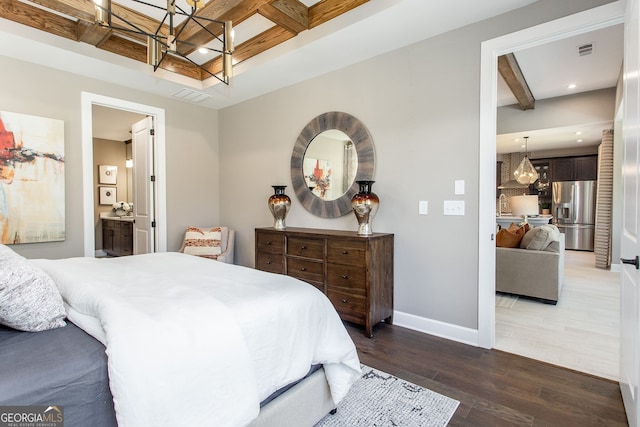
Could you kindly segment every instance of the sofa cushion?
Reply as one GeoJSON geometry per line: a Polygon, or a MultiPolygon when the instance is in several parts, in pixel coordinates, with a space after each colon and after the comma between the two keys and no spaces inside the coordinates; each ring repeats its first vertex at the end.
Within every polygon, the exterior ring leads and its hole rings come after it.
{"type": "Polygon", "coordinates": [[[529,224],[526,223],[521,226],[512,223],[508,229],[504,228],[498,231],[496,238],[496,246],[499,247],[514,248],[518,248],[523,237],[529,229],[529,224]]]}
{"type": "Polygon", "coordinates": [[[525,233],[520,243],[520,248],[531,250],[545,250],[551,243],[551,242],[559,240],[559,229],[554,225],[550,224],[546,224],[541,226],[532,228],[525,233]]]}

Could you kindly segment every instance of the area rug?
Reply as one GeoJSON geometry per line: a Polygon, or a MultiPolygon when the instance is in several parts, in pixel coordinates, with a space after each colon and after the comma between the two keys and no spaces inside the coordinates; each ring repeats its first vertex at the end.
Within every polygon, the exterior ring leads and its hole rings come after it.
{"type": "Polygon", "coordinates": [[[497,293],[496,296],[496,301],[495,306],[497,307],[506,308],[510,309],[514,307],[519,297],[516,295],[497,293]]]}
{"type": "Polygon", "coordinates": [[[325,416],[315,427],[339,427],[370,426],[383,427],[387,426],[426,427],[446,426],[453,415],[460,402],[373,368],[363,365],[363,373],[361,379],[354,384],[347,395],[338,406],[336,414],[325,416]]]}

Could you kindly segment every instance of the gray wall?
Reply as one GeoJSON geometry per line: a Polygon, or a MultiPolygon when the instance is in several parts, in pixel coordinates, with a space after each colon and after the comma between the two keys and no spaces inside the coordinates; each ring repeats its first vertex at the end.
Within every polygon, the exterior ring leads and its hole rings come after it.
{"type": "Polygon", "coordinates": [[[11,246],[19,253],[27,257],[59,258],[77,256],[83,256],[83,216],[81,116],[81,91],[112,97],[165,109],[166,123],[167,219],[158,217],[158,221],[167,221],[168,250],[176,250],[180,247],[185,227],[191,224],[219,224],[219,195],[218,112],[180,101],[160,97],[64,72],[0,56],[0,67],[2,74],[0,81],[0,110],[64,120],[65,130],[66,212],[66,238],[65,242],[35,243],[11,246]]]}
{"type": "MultiPolygon", "coordinates": [[[[272,225],[266,202],[273,184],[291,184],[289,173],[290,154],[298,133],[314,116],[332,110],[344,111],[357,117],[367,126],[374,139],[377,159],[373,191],[380,196],[381,204],[373,225],[374,231],[395,233],[395,308],[400,312],[477,330],[478,278],[478,170],[480,45],[482,41],[603,4],[608,1],[584,0],[563,1],[543,0],[522,9],[454,31],[220,111],[220,155],[222,159],[221,221],[237,230],[236,262],[250,266],[254,264],[254,227],[272,225]],[[466,216],[443,216],[443,200],[465,200],[466,216]],[[466,180],[465,196],[454,196],[454,180],[466,180]],[[429,200],[429,215],[418,216],[418,200],[429,200]]],[[[352,215],[333,220],[317,218],[305,211],[289,186],[288,193],[294,201],[286,224],[293,226],[356,230],[356,221],[352,215]]]]}

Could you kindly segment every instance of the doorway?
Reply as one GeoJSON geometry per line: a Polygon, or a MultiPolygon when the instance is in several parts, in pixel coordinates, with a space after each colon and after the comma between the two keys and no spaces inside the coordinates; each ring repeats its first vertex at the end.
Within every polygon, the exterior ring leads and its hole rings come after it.
{"type": "Polygon", "coordinates": [[[495,344],[495,214],[496,150],[497,66],[498,56],[530,47],[537,46],[574,35],[596,30],[624,22],[624,5],[615,2],[494,39],[482,43],[481,54],[480,132],[479,179],[479,225],[478,230],[479,254],[478,333],[478,345],[485,348],[493,348],[495,344]]]}
{"type": "Polygon", "coordinates": [[[84,257],[95,257],[94,211],[95,189],[93,177],[93,116],[92,109],[94,105],[128,111],[153,117],[155,124],[155,149],[154,154],[156,199],[155,197],[156,235],[156,251],[165,252],[167,248],[166,200],[165,143],[165,118],[164,109],[103,96],[82,91],[81,98],[82,136],[83,190],[84,250],[84,257]]]}

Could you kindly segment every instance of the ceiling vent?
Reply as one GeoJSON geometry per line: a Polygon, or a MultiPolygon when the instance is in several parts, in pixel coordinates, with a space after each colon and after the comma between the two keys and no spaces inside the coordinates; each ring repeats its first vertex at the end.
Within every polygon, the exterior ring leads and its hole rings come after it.
{"type": "Polygon", "coordinates": [[[578,56],[582,57],[583,56],[591,55],[592,54],[594,49],[594,44],[592,43],[588,43],[590,44],[586,44],[579,46],[578,47],[578,56]]]}
{"type": "Polygon", "coordinates": [[[192,90],[190,89],[184,88],[171,95],[182,100],[197,103],[203,102],[211,97],[210,95],[192,90]]]}

